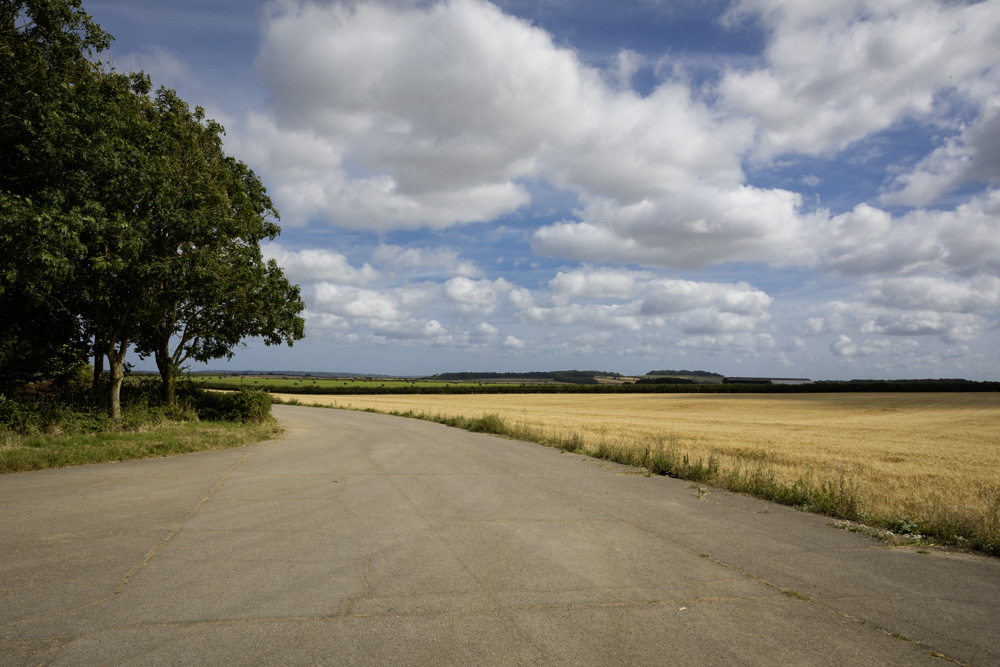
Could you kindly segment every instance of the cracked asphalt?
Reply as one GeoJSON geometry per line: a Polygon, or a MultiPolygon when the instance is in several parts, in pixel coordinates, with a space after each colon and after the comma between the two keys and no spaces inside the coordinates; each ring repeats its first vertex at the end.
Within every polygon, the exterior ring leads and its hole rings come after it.
{"type": "Polygon", "coordinates": [[[499,665],[624,664],[719,665],[743,664],[838,665],[1000,664],[1000,561],[980,556],[886,548],[881,542],[829,526],[830,520],[711,489],[703,496],[686,481],[639,475],[637,470],[539,446],[456,430],[436,424],[366,413],[275,405],[284,437],[236,450],[0,476],[0,665],[312,664],[499,665]]]}

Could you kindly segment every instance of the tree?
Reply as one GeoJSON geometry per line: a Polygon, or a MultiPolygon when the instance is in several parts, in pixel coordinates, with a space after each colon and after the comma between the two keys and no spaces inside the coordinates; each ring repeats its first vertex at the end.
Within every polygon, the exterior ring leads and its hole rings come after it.
{"type": "Polygon", "coordinates": [[[87,142],[78,125],[77,91],[81,81],[87,81],[94,71],[91,56],[107,47],[111,38],[82,9],[79,0],[0,0],[0,304],[7,324],[0,331],[0,376],[9,381],[22,381],[60,374],[80,360],[87,347],[81,320],[68,303],[67,291],[72,290],[74,269],[85,253],[78,236],[96,207],[79,185],[79,158],[87,142]]]}
{"type": "Polygon", "coordinates": [[[274,261],[263,263],[257,252],[243,257],[222,257],[203,267],[207,274],[198,285],[189,283],[191,289],[182,297],[178,294],[173,305],[164,310],[159,325],[138,341],[137,350],[143,355],[153,354],[161,377],[161,395],[166,406],[173,406],[177,372],[187,360],[203,362],[222,357],[230,358],[235,348],[247,337],[261,337],[266,345],[290,344],[303,337],[304,321],[298,315],[304,307],[297,286],[291,284],[274,261]]]}
{"type": "Polygon", "coordinates": [[[261,336],[269,345],[303,338],[302,304],[298,288],[290,284],[276,264],[263,264],[259,243],[278,235],[277,214],[263,185],[248,166],[223,153],[220,124],[205,120],[203,109],[192,110],[174,91],[162,88],[151,98],[147,76],[102,74],[97,79],[97,102],[88,118],[95,141],[87,172],[92,175],[91,191],[98,193],[103,212],[88,225],[87,256],[80,269],[85,318],[108,357],[111,376],[109,408],[114,419],[121,413],[118,398],[126,352],[133,343],[140,354],[154,355],[161,375],[163,400],[173,405],[176,371],[186,359],[202,361],[229,355],[245,336],[261,336]]]}
{"type": "Polygon", "coordinates": [[[194,113],[172,90],[160,89],[155,100],[158,128],[157,142],[163,167],[151,212],[150,229],[154,255],[162,259],[149,286],[151,303],[156,304],[136,341],[139,354],[154,356],[161,376],[163,401],[173,406],[176,373],[186,360],[204,361],[229,356],[245,337],[261,337],[267,345],[291,343],[303,337],[302,303],[298,288],[289,282],[275,263],[264,264],[259,245],[262,240],[274,238],[281,231],[275,221],[279,216],[259,179],[246,165],[225,154],[222,147],[222,126],[204,117],[204,111],[196,106],[194,113]]]}
{"type": "MultiPolygon", "coordinates": [[[[192,111],[173,91],[162,89],[153,97],[147,75],[110,73],[88,57],[106,47],[110,38],[82,11],[79,0],[0,0],[0,207],[1,270],[0,298],[25,304],[14,315],[21,325],[29,321],[28,310],[67,327],[66,342],[78,346],[90,336],[99,361],[106,355],[110,369],[108,408],[113,419],[121,418],[120,394],[125,356],[132,345],[155,356],[164,381],[164,398],[172,402],[174,370],[187,358],[205,360],[229,354],[244,336],[260,336],[270,344],[302,338],[301,298],[276,265],[263,263],[258,243],[279,233],[277,214],[260,181],[248,167],[223,153],[220,125],[206,120],[200,107],[192,111]]],[[[27,328],[20,325],[0,334],[0,363],[9,350],[26,349],[27,328]]]]}

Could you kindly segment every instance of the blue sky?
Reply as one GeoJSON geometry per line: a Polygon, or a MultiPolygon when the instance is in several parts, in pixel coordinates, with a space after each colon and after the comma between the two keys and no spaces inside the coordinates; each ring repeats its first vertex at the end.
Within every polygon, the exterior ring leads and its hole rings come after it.
{"type": "Polygon", "coordinates": [[[84,6],[117,39],[104,59],[120,70],[143,70],[225,125],[227,150],[259,173],[281,213],[282,236],[264,249],[304,291],[307,338],[288,349],[254,342],[210,368],[365,372],[404,375],[476,370],[602,369],[629,374],[658,369],[703,369],[730,375],[798,376],[819,379],[959,377],[984,380],[1000,378],[1000,1],[873,0],[815,3],[788,0],[571,2],[565,0],[445,1],[90,0],[84,6]]]}

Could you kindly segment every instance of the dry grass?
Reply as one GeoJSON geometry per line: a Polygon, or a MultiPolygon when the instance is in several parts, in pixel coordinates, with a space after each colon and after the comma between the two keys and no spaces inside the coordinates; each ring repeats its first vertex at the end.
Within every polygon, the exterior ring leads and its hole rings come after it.
{"type": "Polygon", "coordinates": [[[581,451],[668,448],[695,461],[713,456],[719,465],[718,481],[732,477],[733,471],[754,472],[787,487],[799,482],[849,491],[859,501],[858,516],[886,526],[903,525],[944,536],[948,533],[983,535],[988,543],[1000,545],[1000,393],[867,393],[863,394],[726,395],[531,395],[297,396],[299,400],[356,409],[471,417],[496,414],[517,431],[530,431],[555,441],[571,438],[582,444],[581,451]]]}

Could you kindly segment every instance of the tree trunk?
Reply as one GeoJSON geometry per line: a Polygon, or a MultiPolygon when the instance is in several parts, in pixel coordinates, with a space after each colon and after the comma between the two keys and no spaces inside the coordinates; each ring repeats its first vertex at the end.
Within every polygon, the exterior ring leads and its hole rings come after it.
{"type": "Polygon", "coordinates": [[[164,406],[169,408],[173,408],[175,404],[175,399],[176,379],[174,373],[174,364],[169,351],[169,337],[161,344],[161,348],[155,354],[155,360],[160,374],[161,382],[161,400],[164,406]]]}
{"type": "Polygon", "coordinates": [[[104,362],[105,354],[103,350],[101,341],[95,337],[94,354],[94,364],[93,387],[94,390],[99,389],[104,369],[104,362]]]}
{"type": "Polygon", "coordinates": [[[174,407],[174,403],[177,387],[177,379],[174,375],[174,366],[169,357],[165,360],[161,361],[160,353],[156,353],[156,366],[160,372],[160,399],[166,407],[170,408],[174,407]]]}
{"type": "Polygon", "coordinates": [[[120,392],[124,377],[125,345],[119,353],[112,344],[107,347],[107,355],[109,360],[111,380],[108,397],[109,414],[111,419],[117,422],[121,420],[120,392]]]}

